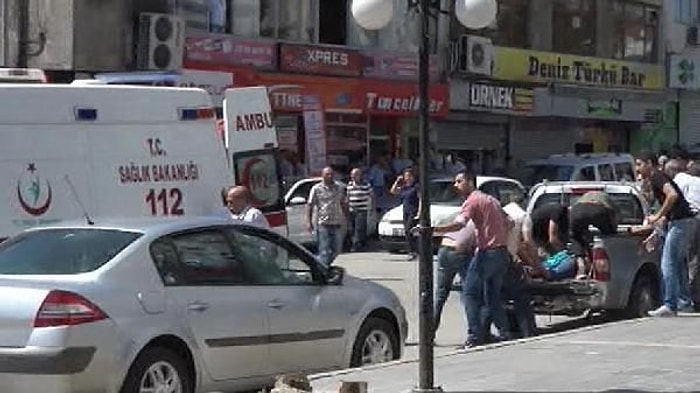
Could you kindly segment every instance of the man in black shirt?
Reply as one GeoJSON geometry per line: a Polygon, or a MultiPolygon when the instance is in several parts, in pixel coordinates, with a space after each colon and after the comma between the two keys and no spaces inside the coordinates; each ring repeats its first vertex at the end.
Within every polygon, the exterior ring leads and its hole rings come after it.
{"type": "Polygon", "coordinates": [[[652,316],[676,316],[679,298],[681,291],[681,270],[687,257],[690,238],[694,225],[693,219],[694,215],[678,186],[664,173],[658,170],[655,157],[649,151],[642,151],[635,160],[636,171],[643,179],[649,181],[654,196],[661,206],[658,212],[647,217],[647,224],[652,225],[666,225],[666,233],[662,251],[661,264],[663,287],[663,305],[649,314],[652,316]]]}
{"type": "Polygon", "coordinates": [[[532,226],[532,238],[536,246],[544,249],[550,254],[563,250],[566,246],[569,236],[569,211],[567,206],[557,203],[548,204],[535,208],[530,215],[532,226]]]}

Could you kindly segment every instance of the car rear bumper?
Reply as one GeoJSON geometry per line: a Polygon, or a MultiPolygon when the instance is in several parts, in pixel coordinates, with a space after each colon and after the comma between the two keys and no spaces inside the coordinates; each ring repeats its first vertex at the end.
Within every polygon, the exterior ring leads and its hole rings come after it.
{"type": "Polygon", "coordinates": [[[76,374],[84,371],[92,361],[96,351],[95,347],[44,348],[40,347],[27,347],[23,348],[0,348],[0,373],[37,374],[62,375],[76,374]]]}

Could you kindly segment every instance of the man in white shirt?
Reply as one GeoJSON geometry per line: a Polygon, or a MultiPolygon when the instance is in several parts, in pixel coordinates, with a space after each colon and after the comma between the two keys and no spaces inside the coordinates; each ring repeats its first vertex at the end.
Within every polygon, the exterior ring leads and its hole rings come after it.
{"type": "Polygon", "coordinates": [[[226,192],[226,203],[231,217],[234,221],[238,221],[246,223],[250,225],[262,228],[269,229],[269,224],[263,213],[256,208],[250,205],[250,192],[245,186],[233,186],[226,192]]]}

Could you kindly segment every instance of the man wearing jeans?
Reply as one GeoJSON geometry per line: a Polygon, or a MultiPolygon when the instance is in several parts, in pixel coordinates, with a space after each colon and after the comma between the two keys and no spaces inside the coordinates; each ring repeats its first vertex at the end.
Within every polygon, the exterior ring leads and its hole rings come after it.
{"type": "Polygon", "coordinates": [[[677,313],[682,281],[681,274],[685,259],[688,255],[688,243],[694,227],[694,215],[680,189],[669,176],[658,170],[653,154],[643,150],[635,160],[636,172],[645,180],[649,180],[654,196],[661,206],[658,212],[647,217],[647,225],[655,225],[663,221],[667,221],[667,229],[662,251],[661,263],[663,294],[663,305],[654,311],[650,312],[650,316],[661,317],[675,316],[677,313]]]}
{"type": "MultiPolygon", "coordinates": [[[[452,289],[452,285],[455,275],[459,275],[463,288],[466,281],[466,273],[470,261],[473,256],[475,244],[475,227],[473,222],[469,221],[458,231],[445,233],[442,238],[441,245],[438,251],[437,258],[438,265],[434,315],[434,328],[436,332],[440,323],[442,311],[452,289]]],[[[464,296],[460,296],[464,306],[466,307],[464,296]]],[[[456,219],[461,220],[460,215],[456,219]]]]}
{"type": "Polygon", "coordinates": [[[362,180],[362,171],[358,168],[354,168],[351,172],[351,179],[347,186],[347,193],[350,218],[353,230],[352,245],[351,252],[359,251],[366,246],[368,217],[369,213],[373,207],[373,197],[372,186],[362,180]]]}
{"type": "Polygon", "coordinates": [[[477,232],[476,237],[477,251],[468,269],[464,290],[467,304],[468,324],[467,347],[485,344],[488,334],[486,322],[489,317],[499,330],[500,339],[508,339],[510,335],[506,314],[502,302],[501,291],[510,260],[510,256],[507,248],[508,236],[512,223],[496,199],[476,189],[476,177],[472,174],[464,172],[456,175],[454,185],[466,199],[462,206],[460,214],[461,219],[445,226],[439,226],[434,229],[436,233],[451,232],[462,228],[469,220],[473,221],[477,232]]]}
{"type": "Polygon", "coordinates": [[[339,238],[340,234],[340,229],[346,217],[347,207],[346,203],[345,190],[334,182],[334,172],[332,168],[327,167],[322,170],[322,182],[312,187],[309,198],[307,213],[307,228],[312,233],[314,229],[313,221],[314,211],[316,212],[316,227],[318,243],[318,252],[321,262],[328,266],[331,264],[340,251],[338,247],[341,242],[339,238]]]}

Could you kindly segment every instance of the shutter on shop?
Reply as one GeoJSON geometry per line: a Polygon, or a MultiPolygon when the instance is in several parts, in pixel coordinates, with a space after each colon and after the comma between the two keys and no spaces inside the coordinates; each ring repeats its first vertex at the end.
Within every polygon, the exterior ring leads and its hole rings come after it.
{"type": "Polygon", "coordinates": [[[457,151],[486,149],[484,150],[497,150],[502,140],[505,136],[506,128],[505,124],[494,124],[463,122],[442,122],[436,127],[437,131],[437,146],[439,150],[453,150],[457,151]]]}
{"type": "Polygon", "coordinates": [[[700,143],[700,93],[685,91],[681,91],[679,95],[679,117],[680,139],[681,143],[685,143],[689,146],[700,143]]]}
{"type": "Polygon", "coordinates": [[[541,158],[553,154],[558,154],[572,152],[574,144],[574,133],[565,127],[558,129],[553,129],[549,126],[538,121],[532,121],[533,124],[528,124],[527,128],[519,127],[514,130],[511,134],[510,148],[513,157],[518,160],[527,160],[537,158],[541,158]]]}

